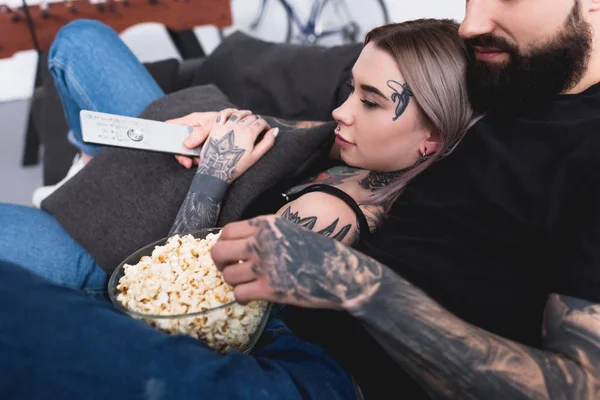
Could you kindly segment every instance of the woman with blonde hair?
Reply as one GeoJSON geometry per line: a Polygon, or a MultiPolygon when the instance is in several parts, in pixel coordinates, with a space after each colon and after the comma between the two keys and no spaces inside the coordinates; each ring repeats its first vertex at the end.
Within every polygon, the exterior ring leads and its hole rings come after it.
{"type": "MultiPolygon", "coordinates": [[[[475,120],[468,101],[465,82],[466,58],[462,42],[457,35],[458,25],[451,21],[429,19],[386,25],[368,32],[364,47],[352,70],[351,79],[348,83],[352,91],[346,101],[331,114],[338,124],[335,130],[335,140],[330,154],[341,161],[339,165],[309,180],[303,185],[291,188],[279,197],[266,201],[261,210],[282,216],[354,247],[374,230],[408,183],[433,163],[451,152],[475,120]]],[[[247,111],[225,110],[219,114],[208,138],[209,142],[217,143],[227,136],[235,137],[236,152],[246,151],[239,161],[220,173],[228,184],[254,164],[276,141],[270,131],[256,147],[254,142],[261,132],[270,127],[267,121],[247,111]]],[[[210,160],[229,155],[228,150],[222,151],[215,146],[206,146],[200,158],[199,171],[172,231],[184,231],[216,224],[218,206],[227,188],[219,188],[221,195],[206,191],[213,181],[206,178],[210,160]],[[205,202],[200,205],[197,194],[202,194],[205,202]],[[208,212],[198,213],[199,208],[208,212]]],[[[180,163],[190,165],[191,161],[179,156],[180,163]]]]}

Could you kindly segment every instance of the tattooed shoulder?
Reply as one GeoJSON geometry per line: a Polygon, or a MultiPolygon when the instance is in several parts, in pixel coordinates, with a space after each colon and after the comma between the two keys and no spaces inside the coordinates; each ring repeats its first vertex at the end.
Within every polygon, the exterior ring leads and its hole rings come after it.
{"type": "Polygon", "coordinates": [[[329,237],[349,245],[355,244],[355,233],[358,229],[357,217],[352,209],[341,200],[325,193],[316,192],[306,194],[286,205],[277,213],[281,218],[292,222],[327,237],[329,237]]]}

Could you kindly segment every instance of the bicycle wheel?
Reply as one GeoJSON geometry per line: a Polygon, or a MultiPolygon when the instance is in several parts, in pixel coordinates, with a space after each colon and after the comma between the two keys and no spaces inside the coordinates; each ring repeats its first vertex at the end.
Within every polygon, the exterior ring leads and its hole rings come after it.
{"type": "Polygon", "coordinates": [[[362,42],[369,31],[374,28],[390,22],[389,13],[384,0],[322,0],[321,9],[316,22],[316,31],[319,44],[326,45],[335,45],[362,42]]]}
{"type": "Polygon", "coordinates": [[[265,41],[274,42],[289,42],[291,36],[292,26],[292,22],[286,8],[281,4],[280,0],[232,0],[231,2],[233,25],[229,27],[218,31],[222,41],[227,36],[236,31],[241,31],[249,35],[265,41]]]}

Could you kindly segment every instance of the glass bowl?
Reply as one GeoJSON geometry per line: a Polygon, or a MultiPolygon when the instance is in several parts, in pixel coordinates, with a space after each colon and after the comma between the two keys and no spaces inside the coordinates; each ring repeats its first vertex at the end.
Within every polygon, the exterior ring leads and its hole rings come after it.
{"type": "MultiPolygon", "coordinates": [[[[134,265],[138,263],[143,256],[151,256],[155,247],[165,245],[170,237],[165,237],[140,249],[132,254],[117,267],[109,279],[108,290],[109,297],[116,308],[134,318],[139,319],[160,330],[173,334],[186,334],[206,342],[211,347],[220,352],[235,349],[248,354],[256,344],[264,329],[271,312],[272,304],[265,302],[253,302],[243,306],[235,301],[229,302],[210,309],[191,313],[160,315],[143,313],[125,306],[118,298],[121,292],[118,288],[120,279],[125,275],[125,264],[134,265]],[[245,319],[239,317],[247,307],[254,307],[265,308],[260,319],[245,319]],[[237,336],[232,342],[223,335],[237,336]]],[[[204,239],[211,233],[216,234],[220,232],[221,228],[211,228],[179,234],[179,236],[191,235],[197,239],[204,239]]]]}

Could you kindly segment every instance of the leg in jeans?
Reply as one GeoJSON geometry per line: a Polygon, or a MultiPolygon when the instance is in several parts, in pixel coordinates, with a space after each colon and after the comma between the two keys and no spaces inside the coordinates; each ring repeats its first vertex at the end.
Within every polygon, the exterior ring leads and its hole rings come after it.
{"type": "Polygon", "coordinates": [[[147,70],[123,42],[115,31],[100,22],[89,20],[78,20],[63,27],[58,33],[49,51],[48,65],[56,83],[71,130],[69,134],[71,140],[83,153],[94,157],[103,147],[87,144],[82,140],[79,112],[83,109],[136,117],[151,103],[165,94],[147,70]]]}
{"type": "Polygon", "coordinates": [[[32,208],[7,204],[0,204],[0,260],[16,264],[35,273],[57,284],[94,293],[105,293],[108,275],[99,267],[88,253],[67,233],[53,216],[43,211],[32,208]]]}
{"type": "Polygon", "coordinates": [[[35,207],[40,208],[42,201],[50,195],[83,168],[88,161],[102,150],[102,146],[87,144],[82,139],[79,114],[82,109],[129,116],[138,116],[151,102],[165,95],[146,69],[123,42],[115,31],[100,22],[82,19],[68,24],[59,31],[50,49],[48,57],[48,66],[57,87],[70,128],[68,135],[71,142],[82,151],[77,155],[67,175],[56,185],[41,187],[34,192],[32,202],[35,207]]]}
{"type": "Polygon", "coordinates": [[[323,349],[296,338],[278,319],[272,319],[262,337],[263,344],[252,356],[233,351],[221,356],[198,341],[186,336],[169,336],[118,312],[109,304],[100,302],[70,289],[55,286],[18,267],[0,262],[0,314],[3,322],[0,326],[0,398],[21,399],[168,399],[303,399],[356,399],[356,393],[349,375],[323,349]]]}

